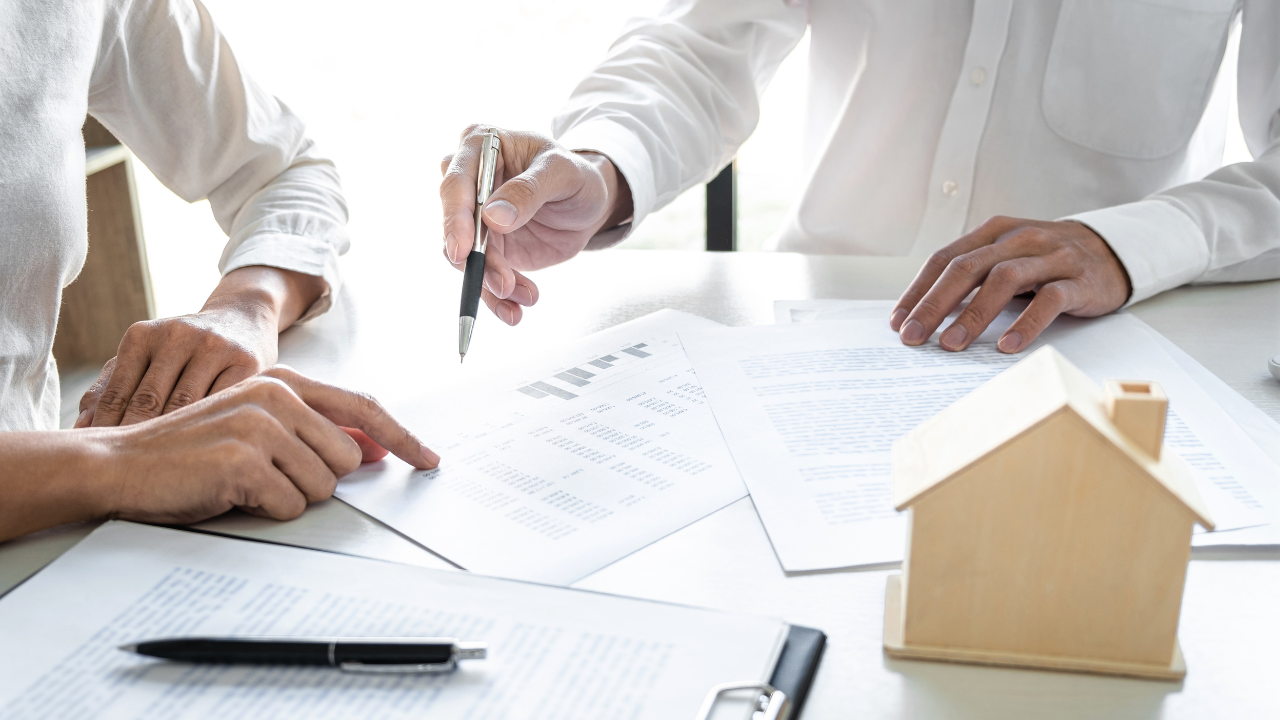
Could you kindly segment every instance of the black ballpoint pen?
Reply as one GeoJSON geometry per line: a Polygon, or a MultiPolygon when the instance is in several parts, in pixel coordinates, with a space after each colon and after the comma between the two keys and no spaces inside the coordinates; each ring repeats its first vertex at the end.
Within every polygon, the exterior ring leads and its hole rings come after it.
{"type": "Polygon", "coordinates": [[[488,234],[482,220],[482,210],[493,189],[496,163],[500,148],[500,140],[495,127],[490,127],[483,136],[474,215],[474,234],[473,247],[467,258],[464,272],[459,321],[459,343],[460,363],[465,359],[477,315],[484,275],[488,234]]]}
{"type": "Polygon", "coordinates": [[[488,655],[486,643],[460,642],[452,638],[231,637],[187,637],[146,640],[120,646],[120,650],[172,661],[199,663],[313,666],[333,667],[352,672],[387,673],[431,673],[453,671],[458,660],[483,659],[488,655]]]}

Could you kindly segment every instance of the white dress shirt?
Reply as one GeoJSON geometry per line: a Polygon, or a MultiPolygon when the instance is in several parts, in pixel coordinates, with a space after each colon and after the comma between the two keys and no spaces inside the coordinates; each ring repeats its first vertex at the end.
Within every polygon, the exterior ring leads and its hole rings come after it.
{"type": "Polygon", "coordinates": [[[929,255],[994,215],[1083,221],[1107,240],[1131,275],[1134,302],[1184,283],[1280,278],[1280,3],[1271,0],[813,0],[676,0],[657,17],[633,20],[602,63],[579,85],[552,127],[557,138],[572,149],[590,149],[609,156],[631,184],[635,224],[689,188],[707,181],[732,158],[757,124],[760,94],[808,27],[811,33],[808,110],[804,138],[805,180],[784,226],[770,243],[777,250],[875,255],[929,255]],[[1241,126],[1255,161],[1221,168],[1230,90],[1218,77],[1233,22],[1242,21],[1237,78],[1241,126]]]}
{"type": "Polygon", "coordinates": [[[325,278],[328,293],[308,311],[308,318],[325,310],[338,286],[337,256],[348,248],[347,213],[334,164],[317,154],[299,119],[242,73],[222,35],[197,0],[0,0],[0,430],[57,429],[60,385],[51,353],[63,287],[76,278],[86,258],[85,148],[80,130],[87,112],[93,114],[173,191],[190,202],[208,198],[217,221],[230,238],[219,265],[223,273],[248,265],[269,265],[325,278]]]}

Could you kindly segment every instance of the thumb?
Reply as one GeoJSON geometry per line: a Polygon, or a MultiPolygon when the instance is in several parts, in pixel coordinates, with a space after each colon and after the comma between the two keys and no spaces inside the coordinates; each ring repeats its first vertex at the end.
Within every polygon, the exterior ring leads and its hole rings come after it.
{"type": "Polygon", "coordinates": [[[544,154],[522,173],[508,180],[496,189],[485,204],[482,216],[486,225],[495,232],[506,235],[525,225],[548,203],[566,199],[574,195],[583,185],[582,168],[567,159],[555,154],[544,154]]]}

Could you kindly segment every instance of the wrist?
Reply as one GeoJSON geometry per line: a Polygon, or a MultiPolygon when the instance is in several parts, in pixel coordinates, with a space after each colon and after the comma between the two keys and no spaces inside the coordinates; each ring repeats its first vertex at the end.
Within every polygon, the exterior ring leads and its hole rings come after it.
{"type": "Polygon", "coordinates": [[[82,509],[89,519],[111,519],[119,514],[125,480],[129,477],[127,439],[130,434],[125,428],[112,427],[108,428],[89,428],[75,431],[72,444],[75,458],[72,463],[81,466],[77,473],[79,478],[88,479],[83,484],[77,479],[77,488],[82,492],[84,505],[82,509]]]}
{"type": "Polygon", "coordinates": [[[608,209],[596,233],[612,228],[629,220],[633,214],[632,193],[625,177],[607,156],[593,151],[577,151],[576,153],[599,173],[604,183],[606,191],[606,205],[608,209]]]}
{"type": "Polygon", "coordinates": [[[275,334],[288,328],[321,297],[328,285],[322,278],[292,271],[266,266],[246,266],[227,273],[201,309],[202,314],[233,313],[240,317],[271,328],[275,334]]]}

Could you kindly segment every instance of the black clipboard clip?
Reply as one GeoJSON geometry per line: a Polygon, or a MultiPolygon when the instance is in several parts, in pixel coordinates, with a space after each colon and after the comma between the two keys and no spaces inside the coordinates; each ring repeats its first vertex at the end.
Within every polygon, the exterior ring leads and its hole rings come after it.
{"type": "Polygon", "coordinates": [[[751,692],[757,694],[753,703],[752,720],[799,720],[827,641],[825,634],[816,629],[792,625],[789,630],[788,635],[769,681],[729,682],[712,687],[697,716],[697,720],[708,720],[716,705],[725,694],[737,692],[751,692]]]}
{"type": "Polygon", "coordinates": [[[711,688],[695,720],[708,720],[721,696],[732,692],[748,691],[758,694],[753,704],[752,720],[788,720],[791,716],[791,702],[787,694],[765,682],[738,682],[734,683],[724,683],[711,688]]]}

